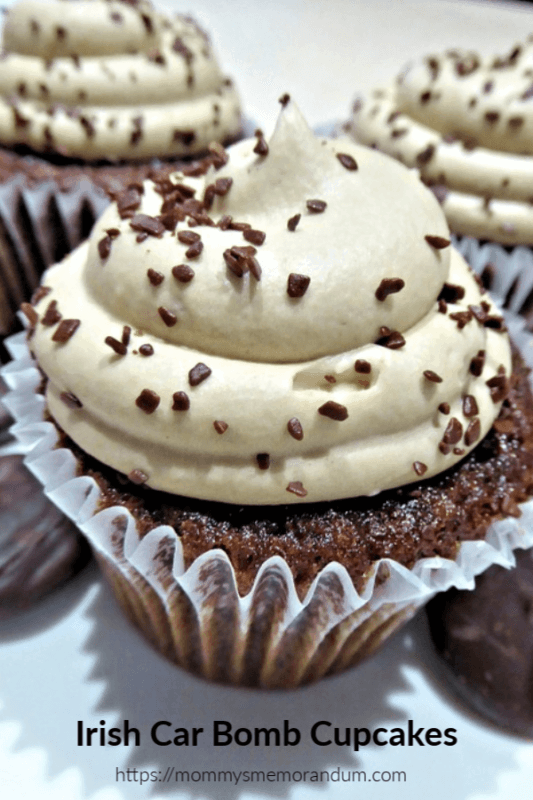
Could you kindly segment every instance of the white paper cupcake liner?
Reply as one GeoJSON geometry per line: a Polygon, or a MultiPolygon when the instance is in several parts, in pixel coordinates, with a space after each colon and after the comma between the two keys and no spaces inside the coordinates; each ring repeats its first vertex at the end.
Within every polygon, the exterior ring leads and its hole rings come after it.
{"type": "MultiPolygon", "coordinates": [[[[35,392],[42,378],[28,352],[24,333],[11,338],[9,345],[14,360],[1,371],[10,391],[4,403],[16,421],[12,429],[29,470],[41,481],[49,498],[80,527],[87,538],[126,615],[158,650],[176,664],[200,676],[223,683],[270,688],[293,688],[349,668],[368,656],[437,592],[451,588],[473,588],[475,576],[494,563],[507,567],[514,565],[513,549],[533,547],[533,501],[521,504],[521,518],[507,518],[492,524],[484,540],[462,542],[455,561],[437,557],[420,559],[411,570],[388,558],[375,563],[360,594],[344,567],[336,561],[325,566],[301,602],[289,567],[281,557],[270,558],[262,565],[250,593],[241,598],[238,593],[233,569],[225,553],[217,549],[203,554],[185,571],[181,541],[171,526],[159,526],[141,539],[130,511],[119,506],[99,511],[100,490],[93,478],[78,475],[78,464],[72,451],[57,446],[58,434],[54,425],[43,420],[45,397],[35,392]]],[[[533,363],[533,337],[526,331],[524,320],[508,314],[509,331],[529,364],[533,363]]],[[[502,277],[501,289],[505,293],[508,286],[502,277]]]]}
{"type": "Polygon", "coordinates": [[[69,252],[87,236],[94,221],[104,210],[109,201],[105,193],[85,178],[71,182],[63,192],[54,180],[44,180],[30,186],[23,176],[19,175],[0,185],[0,334],[5,335],[13,330],[17,309],[21,303],[30,299],[31,294],[38,285],[44,270],[69,252]]]}

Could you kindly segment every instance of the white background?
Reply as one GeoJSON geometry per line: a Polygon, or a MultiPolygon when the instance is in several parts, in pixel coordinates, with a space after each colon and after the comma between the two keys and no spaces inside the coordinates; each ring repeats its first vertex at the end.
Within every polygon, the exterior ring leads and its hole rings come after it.
{"type": "MultiPolygon", "coordinates": [[[[205,798],[272,800],[279,798],[367,798],[371,800],[519,800],[532,797],[533,749],[528,742],[502,733],[469,714],[449,695],[431,652],[423,614],[394,638],[377,657],[352,672],[296,692],[267,693],[224,688],[204,683],[172,667],[150,649],[124,621],[94,567],[34,610],[0,622],[0,794],[3,800],[115,800],[205,798]],[[192,770],[344,770],[404,770],[407,783],[305,785],[261,784],[241,786],[198,784],[178,787],[115,782],[115,769],[165,770],[168,766],[192,770]],[[321,718],[339,727],[407,727],[408,718],[418,727],[457,728],[458,743],[455,747],[368,748],[356,754],[348,747],[319,747],[309,741],[308,730],[321,718]],[[211,747],[210,732],[214,719],[228,720],[236,727],[280,727],[286,718],[303,733],[301,745],[293,748],[211,747]],[[126,718],[143,732],[140,748],[76,747],[76,720],[92,727],[104,719],[109,727],[126,718]],[[178,727],[204,726],[205,745],[194,748],[156,747],[148,737],[152,723],[165,718],[178,727]]],[[[246,114],[269,133],[276,119],[278,97],[287,90],[297,101],[313,127],[345,119],[355,95],[390,79],[410,57],[457,46],[478,48],[488,53],[504,52],[533,29],[533,6],[526,3],[377,0],[262,0],[197,1],[193,6],[167,0],[166,5],[195,15],[211,33],[221,62],[238,83],[246,114]]]]}

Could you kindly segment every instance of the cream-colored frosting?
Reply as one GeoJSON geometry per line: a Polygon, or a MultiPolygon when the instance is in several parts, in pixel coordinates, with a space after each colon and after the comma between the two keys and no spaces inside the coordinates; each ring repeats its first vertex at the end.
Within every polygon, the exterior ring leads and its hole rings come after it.
{"type": "Polygon", "coordinates": [[[410,166],[418,167],[426,183],[444,185],[448,191],[442,194],[444,211],[453,232],[510,244],[533,244],[533,42],[529,39],[524,44],[517,46],[504,58],[484,58],[474,52],[454,51],[422,59],[407,66],[392,86],[376,91],[365,102],[356,102],[350,126],[355,137],[364,144],[373,145],[410,166]]]}
{"type": "MultiPolygon", "coordinates": [[[[123,219],[112,204],[97,224],[90,240],[45,274],[44,284],[52,290],[35,305],[40,317],[30,344],[49,379],[47,398],[52,416],[85,451],[126,474],[140,469],[151,487],[183,495],[242,504],[276,504],[320,501],[369,494],[417,480],[420,472],[430,477],[457,462],[487,432],[499,410],[486,383],[502,366],[509,375],[510,353],[507,335],[471,319],[461,329],[450,315],[487,301],[460,255],[447,244],[448,227],[436,199],[412,172],[385,156],[347,140],[317,140],[292,102],[286,103],[265,155],[256,154],[256,139],[230,147],[228,164],[199,178],[173,175],[173,182],[194,188],[199,200],[209,184],[229,178],[234,182],[224,196],[216,196],[208,215],[216,224],[228,216],[252,226],[253,234],[179,221],[176,230],[144,238],[137,217],[123,219]],[[266,236],[255,248],[255,266],[239,277],[229,269],[223,254],[258,239],[257,230],[266,236]],[[59,326],[42,324],[53,301],[64,318],[81,320],[69,341],[58,343],[52,339],[59,326]],[[438,297],[445,283],[464,287],[465,297],[438,310],[438,297]],[[459,439],[444,454],[438,447],[452,418],[463,427],[459,439]],[[405,345],[396,350],[376,343],[384,327],[403,334],[405,345]],[[126,355],[117,354],[104,340],[109,336],[120,342],[124,324],[133,328],[126,355]],[[150,414],[135,405],[144,389],[158,394],[161,403],[150,414]],[[203,250],[196,256],[177,238],[187,232],[200,233],[203,250]],[[288,292],[291,273],[309,278],[306,291],[293,298],[288,292]],[[191,386],[189,373],[199,363],[212,370],[204,380],[191,386]],[[466,445],[463,434],[473,419],[480,419],[479,438],[466,445]],[[487,351],[482,375],[471,374],[470,363],[480,350],[487,351]],[[185,284],[173,277],[173,267],[185,264],[195,273],[185,284]],[[472,417],[463,414],[463,397],[474,395],[479,410],[472,417]],[[173,410],[173,394],[185,391],[191,407],[173,410]],[[397,291],[384,297],[378,288],[393,278],[397,291]],[[308,200],[325,203],[321,211],[309,210],[308,200]],[[141,356],[140,347],[151,344],[154,355],[141,356]],[[82,407],[65,401],[65,392],[77,397],[82,407]],[[333,416],[324,416],[324,405],[333,402],[333,416]],[[300,215],[294,231],[287,223],[300,215]],[[448,402],[449,413],[438,408],[448,402]]],[[[137,214],[160,215],[162,196],[148,180],[137,214]]]]}
{"type": "Polygon", "coordinates": [[[3,55],[0,63],[0,143],[9,146],[24,144],[39,152],[50,152],[86,160],[132,160],[181,156],[202,152],[212,140],[224,141],[236,135],[241,127],[239,101],[232,83],[221,73],[206,35],[191,19],[179,16],[169,17],[157,11],[145,0],[134,3],[117,0],[22,0],[6,12],[3,36],[3,55]]]}

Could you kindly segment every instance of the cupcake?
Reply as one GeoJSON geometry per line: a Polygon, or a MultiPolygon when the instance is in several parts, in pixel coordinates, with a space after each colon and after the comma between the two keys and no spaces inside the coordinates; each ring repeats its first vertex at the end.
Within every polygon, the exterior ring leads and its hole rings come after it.
{"type": "Polygon", "coordinates": [[[316,139],[287,94],[274,134],[236,144],[200,175],[151,176],[131,203],[131,190],[121,194],[98,221],[89,240],[47,272],[33,306],[27,306],[30,350],[46,380],[45,396],[31,393],[31,358],[26,352],[10,371],[30,382],[11,397],[18,433],[39,442],[27,461],[57,503],[82,526],[127,615],[168,658],[200,675],[220,681],[268,687],[292,687],[344,669],[366,657],[438,589],[461,585],[530,535],[517,520],[533,489],[533,416],[530,389],[518,353],[513,360],[504,320],[451,242],[440,204],[412,172],[385,156],[347,140],[316,139]]]}
{"type": "Polygon", "coordinates": [[[155,159],[169,163],[169,171],[185,158],[207,153],[210,142],[227,142],[238,137],[242,124],[238,98],[231,80],[221,73],[206,35],[191,18],[164,15],[147,2],[84,0],[76,2],[22,0],[5,12],[0,75],[0,311],[0,333],[12,330],[15,310],[37,284],[45,267],[59,259],[87,236],[95,219],[107,204],[107,194],[137,183],[150,174],[155,159]]]}
{"type": "Polygon", "coordinates": [[[365,100],[356,100],[348,127],[358,141],[377,148],[419,171],[424,182],[431,186],[439,198],[452,232],[460,235],[513,247],[517,245],[533,246],[533,211],[531,185],[533,174],[533,40],[530,36],[526,41],[515,46],[503,57],[484,56],[472,51],[452,50],[418,59],[407,65],[391,85],[375,91],[365,100]]]}

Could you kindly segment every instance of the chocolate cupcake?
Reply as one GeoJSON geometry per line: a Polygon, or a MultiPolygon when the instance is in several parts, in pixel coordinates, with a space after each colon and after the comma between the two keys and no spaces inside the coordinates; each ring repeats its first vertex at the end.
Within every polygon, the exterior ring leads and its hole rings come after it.
{"type": "Polygon", "coordinates": [[[33,400],[23,391],[12,405],[20,430],[44,410],[47,442],[39,447],[38,470],[56,502],[82,525],[127,614],[167,657],[207,678],[249,685],[291,687],[346,668],[369,654],[439,588],[462,585],[498,557],[498,549],[527,539],[515,517],[533,490],[533,434],[530,390],[523,367],[513,366],[505,322],[450,241],[446,221],[435,198],[410,171],[382,155],[344,140],[316,139],[287,95],[282,98],[282,113],[270,142],[261,134],[230,149],[200,175],[151,176],[130,208],[127,191],[100,218],[89,241],[47,272],[35,305],[25,308],[30,325],[29,347],[46,379],[46,396],[33,400]],[[52,478],[52,463],[62,463],[62,481],[52,478]]]}
{"type": "Polygon", "coordinates": [[[222,76],[207,36],[192,19],[180,16],[168,17],[146,1],[112,0],[80,0],[73,2],[22,0],[5,13],[0,75],[0,278],[1,309],[0,332],[6,335],[13,327],[15,310],[36,286],[45,267],[64,256],[88,235],[93,223],[108,202],[107,195],[143,180],[154,167],[154,159],[168,163],[169,172],[185,159],[207,152],[210,142],[226,142],[238,138],[242,124],[238,99],[231,80],[222,76]]]}

